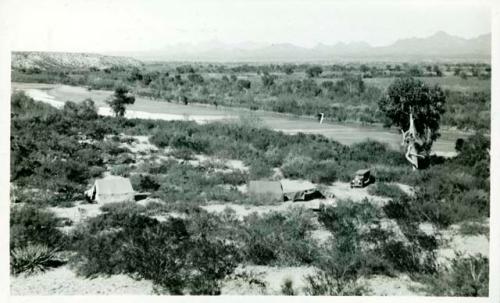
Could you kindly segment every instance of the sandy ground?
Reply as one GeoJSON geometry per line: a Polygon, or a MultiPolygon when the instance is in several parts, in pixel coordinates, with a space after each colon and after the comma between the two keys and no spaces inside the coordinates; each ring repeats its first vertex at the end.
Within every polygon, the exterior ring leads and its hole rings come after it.
{"type": "Polygon", "coordinates": [[[218,213],[222,213],[227,207],[235,211],[237,217],[243,218],[255,212],[260,215],[274,211],[283,212],[288,210],[292,208],[301,207],[308,209],[319,209],[320,204],[329,205],[334,205],[334,199],[315,199],[308,201],[301,201],[293,202],[289,201],[280,203],[275,205],[264,205],[260,206],[250,205],[245,205],[229,203],[219,204],[215,203],[202,206],[201,207],[209,212],[218,213]]]}
{"type": "Polygon", "coordinates": [[[296,267],[277,267],[249,265],[249,266],[240,267],[236,269],[235,274],[240,274],[244,273],[265,283],[265,288],[248,286],[249,284],[239,280],[231,280],[227,281],[223,284],[222,293],[224,295],[239,295],[243,294],[262,295],[281,295],[281,286],[286,278],[293,281],[293,288],[300,294],[304,294],[303,289],[305,285],[303,278],[307,275],[315,274],[316,269],[313,267],[308,267],[304,266],[296,267]]]}
{"type": "Polygon", "coordinates": [[[221,168],[218,171],[227,172],[239,170],[242,171],[248,171],[249,167],[244,164],[242,160],[228,159],[223,159],[211,156],[201,154],[197,154],[193,156],[196,159],[187,161],[190,165],[196,166],[211,167],[221,168]]]}
{"type": "Polygon", "coordinates": [[[328,191],[332,193],[337,199],[346,200],[350,199],[354,202],[360,202],[364,199],[368,199],[377,205],[382,206],[389,201],[389,198],[386,198],[372,195],[368,193],[368,190],[373,184],[367,186],[363,188],[355,188],[351,189],[349,183],[345,182],[335,182],[330,186],[328,187],[328,191]]]}
{"type": "MultiPolygon", "coordinates": [[[[316,268],[304,266],[294,267],[281,267],[259,266],[252,265],[237,268],[234,274],[239,274],[246,273],[246,275],[265,283],[265,288],[254,285],[250,286],[248,282],[245,282],[241,279],[232,279],[228,280],[223,284],[222,295],[246,295],[250,294],[255,295],[282,295],[281,286],[286,279],[291,279],[294,290],[300,295],[305,295],[304,289],[306,285],[304,278],[308,275],[312,275],[316,272],[316,268]]],[[[422,285],[413,281],[406,275],[401,275],[397,277],[375,276],[365,279],[360,279],[359,282],[365,285],[370,290],[371,295],[380,296],[402,296],[423,295],[414,289],[422,285]]]]}
{"type": "MultiPolygon", "coordinates": [[[[354,124],[324,123],[319,125],[315,119],[299,118],[294,116],[262,111],[256,111],[251,113],[258,116],[264,126],[288,133],[296,133],[300,132],[320,134],[344,144],[350,145],[369,139],[387,143],[392,148],[399,149],[401,140],[400,134],[395,130],[388,130],[378,126],[365,126],[354,124]]],[[[206,105],[194,104],[185,105],[146,98],[137,97],[134,105],[128,107],[126,116],[130,118],[140,118],[174,120],[191,120],[203,123],[220,120],[235,120],[240,116],[251,112],[246,109],[215,107],[206,105]]],[[[78,102],[90,98],[95,101],[97,106],[101,108],[100,113],[104,115],[112,114],[104,101],[112,95],[112,91],[95,90],[89,91],[85,88],[62,85],[32,84],[26,83],[12,83],[12,88],[26,90],[34,99],[52,104],[56,106],[61,106],[61,100],[66,100],[78,102]]],[[[463,132],[442,130],[441,136],[434,144],[433,151],[444,156],[453,156],[455,151],[454,146],[457,138],[468,136],[463,132]]]]}
{"type": "Polygon", "coordinates": [[[99,208],[104,204],[99,204],[97,203],[93,204],[82,202],[81,204],[77,204],[72,207],[49,207],[48,209],[53,212],[54,212],[57,217],[62,218],[70,219],[73,225],[61,227],[61,231],[68,232],[75,228],[77,224],[89,218],[97,216],[103,212],[99,208]]]}
{"type": "Polygon", "coordinates": [[[48,271],[30,276],[25,276],[11,277],[10,286],[11,295],[149,295],[153,294],[153,285],[150,281],[142,280],[135,280],[125,275],[115,275],[108,277],[98,277],[94,279],[87,279],[82,277],[78,277],[68,266],[63,266],[48,271]]]}
{"type": "Polygon", "coordinates": [[[121,143],[121,147],[123,147],[127,148],[133,153],[149,153],[152,151],[158,151],[158,148],[154,145],[149,142],[149,137],[147,136],[126,136],[122,135],[122,137],[135,139],[137,141],[130,143],[132,144],[126,143],[121,143]]]}
{"type": "Polygon", "coordinates": [[[413,296],[424,295],[426,294],[418,290],[422,288],[423,285],[417,282],[413,281],[406,275],[400,275],[396,277],[378,276],[371,277],[368,279],[360,279],[361,283],[365,282],[367,286],[370,290],[372,296],[413,296]]]}
{"type": "MultiPolygon", "coordinates": [[[[451,225],[448,229],[440,231],[440,240],[443,244],[438,250],[437,257],[440,264],[449,264],[449,259],[455,258],[455,253],[461,253],[465,256],[472,256],[478,254],[489,257],[489,238],[485,235],[464,235],[460,234],[458,225],[451,225]]],[[[488,220],[483,223],[487,226],[489,226],[489,222],[488,220]]]]}
{"type": "Polygon", "coordinates": [[[410,196],[414,196],[415,195],[415,191],[414,188],[408,185],[400,183],[394,182],[392,182],[388,184],[393,184],[397,186],[405,193],[410,196]]]}
{"type": "MultiPolygon", "coordinates": [[[[11,295],[17,296],[32,295],[155,295],[152,282],[145,280],[135,280],[125,275],[99,276],[93,279],[78,277],[67,265],[44,272],[29,276],[21,275],[17,277],[11,277],[10,286],[11,295]]],[[[249,265],[237,268],[234,274],[223,282],[222,295],[281,295],[281,286],[286,279],[291,279],[294,290],[300,295],[304,295],[305,276],[314,274],[317,270],[313,267],[277,267],[249,265]],[[263,285],[249,283],[249,279],[241,278],[242,274],[260,281],[263,285]]],[[[382,276],[375,276],[368,279],[361,279],[360,282],[370,289],[372,295],[388,296],[395,295],[419,295],[412,288],[421,284],[411,281],[407,276],[403,276],[393,278],[382,276]]]]}

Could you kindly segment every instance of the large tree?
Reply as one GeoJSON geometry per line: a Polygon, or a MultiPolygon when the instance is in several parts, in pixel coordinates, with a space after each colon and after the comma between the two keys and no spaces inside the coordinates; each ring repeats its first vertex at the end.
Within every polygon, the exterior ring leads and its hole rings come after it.
{"type": "Polygon", "coordinates": [[[389,120],[389,124],[399,127],[403,136],[403,143],[407,149],[407,158],[414,158],[410,160],[415,168],[418,168],[416,157],[422,158],[429,154],[433,143],[439,136],[439,131],[440,117],[444,112],[445,94],[439,86],[430,86],[420,80],[409,77],[397,78],[388,88],[385,96],[379,100],[379,107],[389,120]]]}
{"type": "Polygon", "coordinates": [[[107,102],[106,100],[107,103],[111,108],[117,117],[123,117],[125,114],[126,109],[126,105],[135,103],[135,98],[129,91],[125,86],[118,86],[115,90],[115,91],[112,97],[107,102]]]}

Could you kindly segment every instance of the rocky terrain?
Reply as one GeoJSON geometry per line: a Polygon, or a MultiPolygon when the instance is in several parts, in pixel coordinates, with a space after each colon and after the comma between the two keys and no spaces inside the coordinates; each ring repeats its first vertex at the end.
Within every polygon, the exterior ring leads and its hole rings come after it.
{"type": "Polygon", "coordinates": [[[98,54],[84,53],[49,52],[12,52],[11,66],[15,69],[23,69],[30,70],[37,69],[41,70],[60,69],[75,69],[92,68],[101,70],[116,67],[141,67],[142,63],[138,60],[126,57],[108,56],[98,54]]]}

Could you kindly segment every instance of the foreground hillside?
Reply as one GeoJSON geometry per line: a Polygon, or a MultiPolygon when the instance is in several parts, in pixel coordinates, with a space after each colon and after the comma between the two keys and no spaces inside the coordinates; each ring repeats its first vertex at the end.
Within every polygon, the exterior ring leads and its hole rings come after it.
{"type": "Polygon", "coordinates": [[[401,153],[389,149],[386,145],[371,141],[345,146],[319,135],[287,135],[241,121],[236,123],[211,123],[203,125],[185,121],[162,121],[100,117],[91,99],[78,104],[67,102],[61,110],[34,101],[21,93],[12,95],[11,152],[11,273],[14,277],[11,289],[22,292],[69,294],[80,288],[88,294],[94,277],[105,283],[99,291],[113,293],[113,285],[120,291],[129,286],[132,293],[151,293],[151,283],[155,293],[176,294],[272,294],[345,295],[398,294],[389,285],[407,290],[404,294],[467,296],[488,296],[488,249],[474,250],[470,246],[487,247],[489,231],[489,139],[479,134],[466,139],[456,158],[448,159],[433,157],[430,169],[412,172],[401,153]],[[307,203],[290,203],[248,194],[245,190],[247,181],[264,178],[278,180],[291,179],[312,182],[324,192],[331,192],[334,201],[312,211],[307,203]],[[130,178],[135,191],[150,194],[146,200],[101,205],[85,202],[83,193],[95,180],[109,174],[130,178]],[[372,168],[376,183],[363,190],[350,189],[347,183],[357,169],[372,168]],[[71,281],[65,290],[65,283],[55,278],[59,273],[71,281]],[[40,270],[47,270],[47,279],[55,280],[48,284],[40,270]],[[134,286],[128,277],[139,278],[138,284],[134,286]],[[381,284],[387,289],[380,293],[381,284]]]}
{"type": "Polygon", "coordinates": [[[13,69],[18,69],[34,73],[47,70],[54,70],[83,69],[93,69],[100,70],[116,68],[133,67],[140,68],[143,64],[139,61],[131,58],[123,57],[99,55],[100,54],[80,53],[50,52],[12,52],[11,65],[13,69]]]}

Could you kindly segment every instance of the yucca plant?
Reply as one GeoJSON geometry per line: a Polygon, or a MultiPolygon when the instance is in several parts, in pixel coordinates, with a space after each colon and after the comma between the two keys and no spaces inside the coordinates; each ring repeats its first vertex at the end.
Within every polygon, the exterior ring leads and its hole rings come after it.
{"type": "Polygon", "coordinates": [[[52,249],[44,245],[38,244],[29,244],[26,246],[12,249],[10,253],[10,260],[11,270],[12,274],[16,275],[21,273],[32,274],[37,272],[44,271],[53,264],[57,262],[56,254],[56,249],[52,249]]]}

